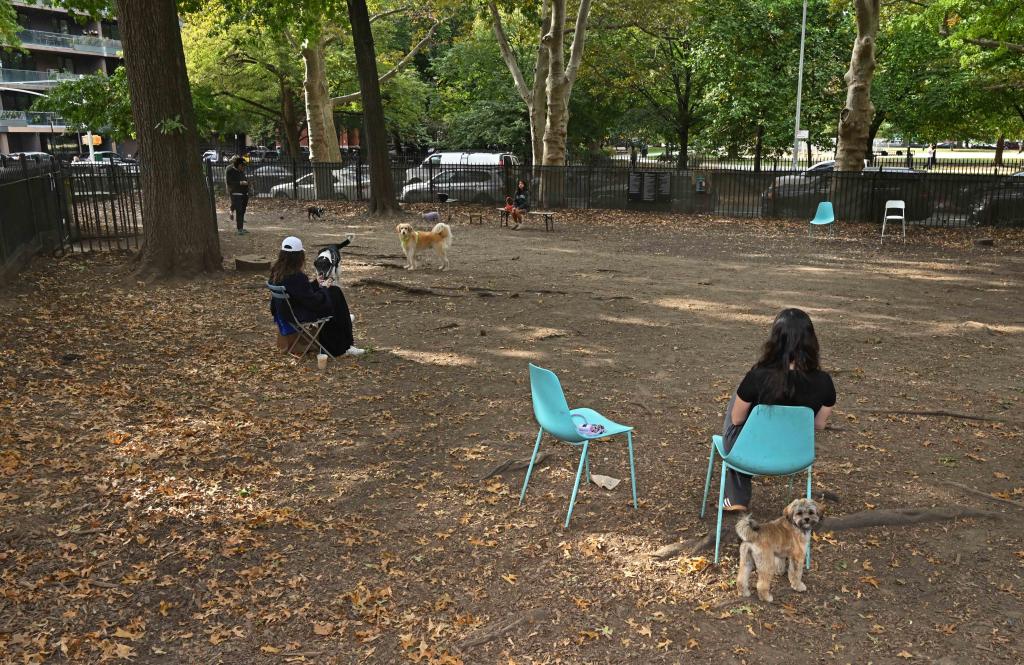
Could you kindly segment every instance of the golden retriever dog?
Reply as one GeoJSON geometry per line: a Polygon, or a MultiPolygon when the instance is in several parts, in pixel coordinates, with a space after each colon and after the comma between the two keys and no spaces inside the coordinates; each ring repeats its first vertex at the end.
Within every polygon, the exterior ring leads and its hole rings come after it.
{"type": "Polygon", "coordinates": [[[774,576],[788,570],[788,577],[792,590],[799,592],[807,591],[802,579],[804,556],[809,542],[811,532],[821,519],[821,510],[813,500],[804,498],[792,501],[784,510],[783,516],[764,524],[759,524],[747,515],[736,524],[736,531],[741,540],[739,566],[736,584],[738,594],[745,597],[750,596],[749,581],[751,573],[757,568],[757,594],[764,602],[772,602],[773,598],[770,591],[771,583],[774,576]]]}
{"type": "Polygon", "coordinates": [[[450,228],[446,223],[438,222],[430,232],[415,230],[411,224],[403,223],[396,225],[396,231],[399,235],[403,253],[407,260],[406,270],[415,270],[417,266],[417,254],[423,250],[432,248],[441,261],[440,270],[446,270],[449,266],[447,252],[451,245],[452,239],[452,233],[450,228]]]}

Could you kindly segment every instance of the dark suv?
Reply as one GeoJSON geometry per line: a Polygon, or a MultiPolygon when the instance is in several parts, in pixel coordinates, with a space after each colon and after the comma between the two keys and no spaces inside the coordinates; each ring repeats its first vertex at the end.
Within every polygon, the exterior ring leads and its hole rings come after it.
{"type": "Polygon", "coordinates": [[[804,172],[798,176],[777,178],[762,196],[762,215],[768,217],[810,218],[814,214],[818,204],[823,201],[835,201],[836,197],[855,197],[858,201],[867,203],[866,207],[861,208],[868,219],[881,218],[886,200],[902,200],[906,202],[908,220],[924,220],[932,214],[933,207],[923,180],[925,174],[911,169],[899,167],[867,167],[858,173],[839,173],[827,167],[814,172],[804,172]]]}

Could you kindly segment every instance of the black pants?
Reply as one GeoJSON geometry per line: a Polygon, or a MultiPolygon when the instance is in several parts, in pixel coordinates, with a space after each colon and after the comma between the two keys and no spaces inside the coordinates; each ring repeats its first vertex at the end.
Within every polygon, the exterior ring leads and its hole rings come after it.
{"type": "MultiPolygon", "coordinates": [[[[752,485],[751,476],[730,469],[726,471],[724,496],[734,505],[741,505],[749,507],[752,491],[752,485]]],[[[737,426],[732,423],[731,414],[736,398],[735,392],[726,406],[723,425],[723,447],[727,453],[732,449],[744,425],[737,426]]]]}
{"type": "Polygon", "coordinates": [[[249,195],[236,193],[231,195],[231,209],[235,214],[236,226],[237,230],[242,230],[244,226],[244,216],[246,211],[249,195]]]}
{"type": "Polygon", "coordinates": [[[349,308],[340,287],[333,286],[328,289],[331,301],[331,312],[332,318],[321,331],[319,339],[324,348],[333,356],[339,356],[345,353],[353,344],[353,331],[349,308]]]}

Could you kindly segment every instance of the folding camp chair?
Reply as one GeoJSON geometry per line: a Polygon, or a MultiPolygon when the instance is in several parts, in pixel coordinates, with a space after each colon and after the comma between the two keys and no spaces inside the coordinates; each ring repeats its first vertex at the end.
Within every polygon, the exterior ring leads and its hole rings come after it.
{"type": "MultiPolygon", "coordinates": [[[[268,281],[267,286],[271,293],[273,300],[278,302],[278,308],[282,302],[287,309],[287,323],[299,334],[286,351],[290,353],[302,340],[308,342],[301,355],[305,355],[314,344],[318,346],[321,352],[333,358],[335,357],[327,351],[319,341],[319,336],[323,328],[332,318],[331,316],[322,317],[313,321],[303,322],[298,320],[291,305],[290,299],[285,287],[271,284],[268,281]]],[[[278,317],[285,313],[279,312],[278,317]]]]}

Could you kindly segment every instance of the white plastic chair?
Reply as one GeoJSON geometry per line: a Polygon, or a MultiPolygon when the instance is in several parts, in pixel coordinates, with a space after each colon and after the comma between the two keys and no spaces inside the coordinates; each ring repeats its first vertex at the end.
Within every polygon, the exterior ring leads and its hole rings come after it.
{"type": "Polygon", "coordinates": [[[902,224],[903,240],[904,244],[906,240],[906,223],[905,202],[902,200],[888,200],[885,204],[885,209],[883,215],[883,222],[880,243],[884,243],[884,238],[887,221],[900,221],[902,224]]]}

